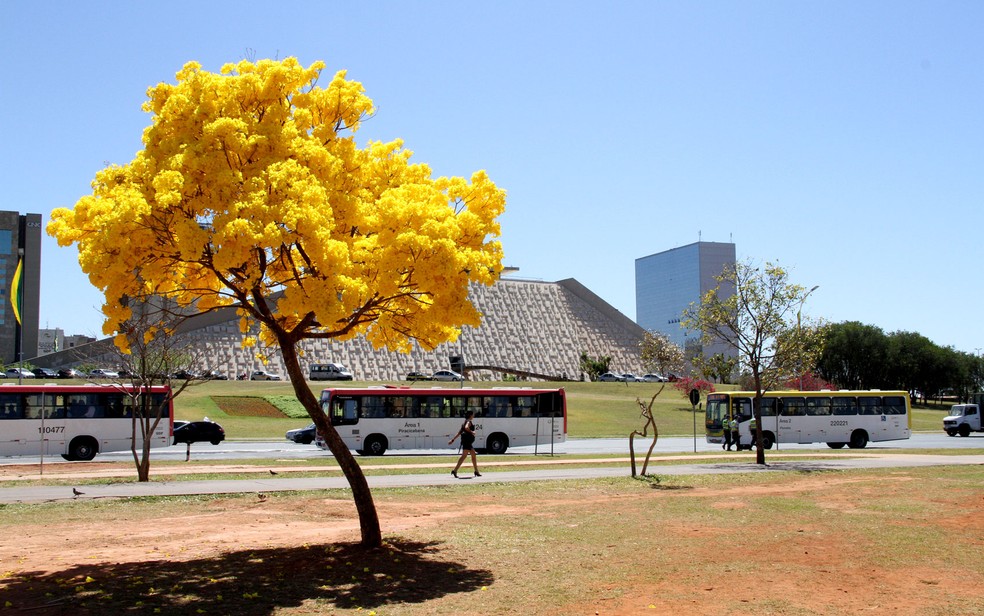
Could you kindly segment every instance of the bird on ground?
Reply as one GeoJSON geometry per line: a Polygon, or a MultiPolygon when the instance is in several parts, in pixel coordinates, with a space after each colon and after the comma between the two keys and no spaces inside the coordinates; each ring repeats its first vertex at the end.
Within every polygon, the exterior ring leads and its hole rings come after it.
{"type": "Polygon", "coordinates": [[[75,497],[77,497],[84,494],[84,492],[78,490],[78,489],[73,487],[73,493],[75,497]]]}
{"type": "Polygon", "coordinates": [[[276,476],[274,475],[278,475],[279,474],[275,471],[271,469],[270,471],[269,469],[270,474],[276,476]]]}
{"type": "Polygon", "coordinates": [[[259,501],[264,502],[266,501],[268,497],[266,494],[262,493],[259,493],[257,494],[259,501]]]}

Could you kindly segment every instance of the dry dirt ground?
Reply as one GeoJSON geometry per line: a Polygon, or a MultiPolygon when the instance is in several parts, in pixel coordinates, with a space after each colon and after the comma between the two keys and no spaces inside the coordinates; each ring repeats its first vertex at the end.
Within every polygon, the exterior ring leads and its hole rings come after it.
{"type": "MultiPolygon", "coordinates": [[[[653,490],[614,497],[566,492],[566,497],[505,503],[478,494],[435,501],[377,500],[384,535],[391,538],[383,549],[366,554],[355,545],[360,533],[352,501],[314,496],[218,497],[183,507],[165,504],[122,507],[109,503],[81,503],[77,513],[57,512],[35,524],[0,525],[0,616],[8,614],[309,614],[356,613],[362,614],[527,613],[520,605],[511,610],[491,598],[497,582],[511,593],[529,583],[526,575],[503,573],[472,551],[427,538],[481,525],[486,517],[508,515],[554,517],[575,508],[590,516],[613,510],[640,511],[685,495],[683,491],[653,490]]],[[[563,593],[533,610],[550,614],[984,614],[980,563],[965,574],[979,577],[976,585],[950,586],[947,579],[962,573],[920,558],[902,566],[864,558],[851,536],[814,536],[823,529],[806,525],[778,545],[760,530],[761,540],[738,541],[725,528],[688,524],[651,530],[667,541],[644,548],[657,551],[674,542],[688,546],[671,567],[645,558],[619,580],[605,579],[566,602],[563,593]],[[731,562],[768,563],[754,571],[731,562]]],[[[701,488],[686,491],[686,498],[705,497],[709,507],[740,512],[753,497],[779,498],[823,491],[822,507],[851,516],[869,512],[860,494],[874,488],[869,480],[808,474],[778,485],[701,488]]],[[[928,527],[940,521],[939,538],[944,547],[947,527],[965,527],[967,512],[984,513],[984,486],[973,495],[932,502],[932,520],[917,516],[898,522],[928,527]]],[[[876,490],[919,501],[918,482],[900,470],[876,490]]],[[[977,549],[984,556],[984,535],[976,533],[977,549]]],[[[618,559],[620,545],[602,546],[618,559]]]]}

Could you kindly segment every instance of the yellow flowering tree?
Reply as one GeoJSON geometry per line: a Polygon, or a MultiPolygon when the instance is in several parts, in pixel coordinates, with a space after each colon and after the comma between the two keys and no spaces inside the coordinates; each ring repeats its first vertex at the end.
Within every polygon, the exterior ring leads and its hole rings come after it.
{"type": "MultiPolygon", "coordinates": [[[[412,162],[401,141],[355,144],[354,133],[375,108],[361,85],[338,71],[326,86],[317,85],[325,64],[319,61],[306,68],[293,58],[227,64],[214,74],[191,62],[176,74],[176,83],[150,87],[144,108],[153,118],[143,134],[144,147],[128,165],[112,165],[96,173],[92,191],[71,208],[54,209],[47,230],[62,246],[77,245],[82,269],[104,294],[105,334],[117,334],[117,345],[127,348],[124,326],[132,316],[131,307],[153,297],[192,313],[236,305],[245,341],[258,324],[261,341],[279,347],[296,394],[323,435],[351,485],[366,547],[381,544],[378,517],[364,474],[325,416],[299,368],[298,342],[313,338],[348,339],[363,335],[377,347],[407,352],[414,340],[427,349],[456,338],[462,325],[478,326],[480,315],[468,300],[469,284],[493,284],[502,270],[497,218],[505,209],[505,194],[481,170],[470,177],[433,177],[428,165],[412,162]]],[[[147,336],[168,335],[164,327],[148,329],[147,336]]]]}

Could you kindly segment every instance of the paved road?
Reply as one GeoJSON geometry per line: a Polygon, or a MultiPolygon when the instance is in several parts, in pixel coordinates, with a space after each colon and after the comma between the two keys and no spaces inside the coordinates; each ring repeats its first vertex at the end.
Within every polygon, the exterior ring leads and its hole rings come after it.
{"type": "MultiPolygon", "coordinates": [[[[313,445],[302,445],[285,441],[237,441],[233,440],[214,446],[208,443],[197,443],[191,447],[191,461],[203,461],[256,458],[296,460],[331,456],[313,445]]],[[[966,438],[946,436],[942,431],[938,433],[917,433],[907,440],[868,444],[867,451],[890,451],[904,449],[966,449],[984,451],[984,434],[974,434],[966,438]]],[[[628,454],[628,438],[600,438],[578,439],[573,438],[556,446],[553,454],[628,454]]],[[[706,443],[702,434],[696,440],[692,437],[660,437],[654,453],[707,453],[720,451],[720,446],[706,443]]],[[[179,445],[154,450],[153,458],[157,460],[184,460],[187,454],[186,445],[179,445]]],[[[824,443],[811,444],[783,444],[771,451],[831,451],[824,443]]],[[[23,456],[0,458],[0,464],[38,464],[38,457],[23,456]]],[[[129,451],[100,454],[96,460],[109,461],[128,461],[132,459],[129,451]]],[[[399,455],[423,456],[448,455],[449,451],[439,452],[432,450],[400,450],[399,455]]],[[[534,453],[534,447],[512,447],[506,455],[529,455],[534,453]]],[[[648,445],[646,439],[636,439],[637,449],[648,445]]],[[[44,463],[61,462],[61,458],[47,458],[44,463]]],[[[539,453],[551,453],[549,448],[539,447],[539,453]]]]}
{"type": "MultiPolygon", "coordinates": [[[[339,489],[349,487],[342,476],[315,478],[272,477],[260,479],[126,483],[80,486],[81,495],[75,495],[71,486],[0,487],[0,503],[52,502],[65,500],[149,496],[236,493],[339,489]]],[[[843,455],[828,458],[807,460],[775,458],[765,466],[756,465],[751,457],[746,461],[730,461],[662,465],[650,462],[650,471],[658,475],[681,475],[711,473],[752,473],[788,471],[803,472],[833,471],[860,468],[896,468],[963,464],[984,465],[984,454],[950,456],[927,454],[901,454],[887,452],[854,457],[843,455]]],[[[496,471],[492,465],[486,465],[486,472],[479,478],[461,473],[461,480],[442,473],[368,476],[371,488],[456,485],[462,482],[475,483],[491,483],[612,477],[623,477],[629,474],[628,466],[599,468],[573,468],[569,465],[558,464],[549,468],[519,471],[509,470],[496,471]]]]}

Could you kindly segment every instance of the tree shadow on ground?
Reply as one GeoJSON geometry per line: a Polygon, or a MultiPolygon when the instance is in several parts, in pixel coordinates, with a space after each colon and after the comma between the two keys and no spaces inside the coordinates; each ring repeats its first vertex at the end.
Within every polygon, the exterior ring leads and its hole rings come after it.
{"type": "Polygon", "coordinates": [[[388,605],[424,602],[450,594],[468,592],[490,585],[494,579],[491,571],[470,569],[464,564],[442,559],[435,544],[393,540],[378,549],[367,550],[356,544],[333,544],[237,551],[203,559],[185,561],[153,560],[141,562],[81,564],[56,572],[9,572],[0,579],[0,614],[26,610],[33,615],[130,613],[167,614],[206,613],[210,614],[265,615],[282,608],[299,606],[309,600],[312,607],[347,609],[376,609],[388,605]]]}
{"type": "Polygon", "coordinates": [[[692,490],[694,486],[684,485],[668,485],[662,484],[660,476],[653,474],[647,474],[645,475],[640,475],[634,479],[644,483],[648,483],[650,488],[654,490],[663,490],[667,491],[680,490],[692,490]]]}

